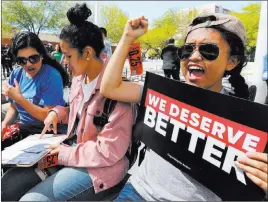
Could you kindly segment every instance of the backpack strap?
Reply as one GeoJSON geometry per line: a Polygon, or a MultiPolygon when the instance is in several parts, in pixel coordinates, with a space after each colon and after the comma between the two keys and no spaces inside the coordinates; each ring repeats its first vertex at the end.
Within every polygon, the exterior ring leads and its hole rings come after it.
{"type": "Polygon", "coordinates": [[[140,150],[139,155],[139,159],[138,166],[140,166],[140,165],[144,159],[147,147],[145,144],[144,147],[140,150]]]}
{"type": "MultiPolygon", "coordinates": [[[[117,101],[106,98],[104,105],[103,112],[101,115],[95,115],[93,121],[94,121],[94,125],[100,127],[100,131],[108,122],[108,120],[110,115],[113,111],[116,105],[117,101]]],[[[131,168],[135,162],[138,156],[139,150],[138,152],[140,145],[141,147],[141,142],[138,140],[132,135],[131,138],[131,145],[127,152],[126,153],[126,157],[128,158],[129,162],[129,168],[131,168]]],[[[144,158],[147,147],[146,145],[141,149],[139,159],[139,165],[140,165],[144,158]]],[[[133,117],[133,122],[134,124],[137,114],[137,104],[132,103],[131,105],[132,109],[133,117]]]]}
{"type": "Polygon", "coordinates": [[[104,107],[103,111],[101,115],[95,115],[93,119],[93,122],[95,126],[99,126],[101,131],[102,129],[108,122],[109,117],[112,112],[114,109],[117,102],[117,101],[106,98],[104,105],[104,107]]]}
{"type": "Polygon", "coordinates": [[[106,98],[104,105],[104,109],[103,112],[107,117],[111,114],[114,109],[117,102],[117,101],[106,98]]]}

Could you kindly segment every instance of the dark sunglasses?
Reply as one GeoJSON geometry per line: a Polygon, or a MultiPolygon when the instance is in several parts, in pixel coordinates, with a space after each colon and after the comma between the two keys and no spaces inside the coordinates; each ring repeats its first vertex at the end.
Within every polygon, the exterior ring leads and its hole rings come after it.
{"type": "MultiPolygon", "coordinates": [[[[202,43],[204,44],[200,44],[197,48],[199,52],[204,59],[209,60],[211,61],[216,59],[219,55],[219,48],[216,44],[208,43],[202,43]]],[[[194,44],[188,44],[181,46],[178,50],[178,57],[182,60],[188,59],[192,54],[196,48],[196,45],[194,44]]]]}
{"type": "Polygon", "coordinates": [[[32,55],[27,58],[23,57],[17,57],[16,59],[16,63],[19,65],[26,65],[28,60],[31,64],[35,64],[39,62],[41,57],[40,55],[36,54],[34,55],[32,55]]]}

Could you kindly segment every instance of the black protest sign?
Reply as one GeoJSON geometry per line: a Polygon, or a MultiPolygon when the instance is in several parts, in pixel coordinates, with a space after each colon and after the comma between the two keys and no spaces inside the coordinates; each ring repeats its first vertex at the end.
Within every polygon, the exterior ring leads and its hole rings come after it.
{"type": "Polygon", "coordinates": [[[237,157],[244,156],[247,151],[267,152],[268,116],[268,107],[260,104],[210,91],[192,86],[147,72],[144,89],[134,134],[138,138],[159,155],[179,169],[185,172],[208,188],[224,200],[262,200],[265,195],[264,191],[250,180],[241,169],[237,168],[234,163],[237,157]]]}

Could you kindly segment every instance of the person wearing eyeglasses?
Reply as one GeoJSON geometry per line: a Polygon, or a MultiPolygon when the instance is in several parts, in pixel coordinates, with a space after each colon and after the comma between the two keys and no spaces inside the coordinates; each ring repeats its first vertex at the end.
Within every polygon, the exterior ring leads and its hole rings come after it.
{"type": "Polygon", "coordinates": [[[13,123],[15,118],[19,115],[19,121],[21,124],[34,125],[43,125],[43,122],[47,115],[48,111],[56,105],[60,105],[64,106],[65,102],[63,98],[63,89],[68,81],[68,76],[60,64],[58,63],[48,55],[42,42],[37,35],[31,32],[21,32],[16,34],[12,40],[10,50],[14,59],[18,66],[11,74],[7,83],[3,85],[3,92],[9,102],[9,106],[5,117],[2,123],[2,129],[13,123]]]}
{"type": "MultiPolygon", "coordinates": [[[[23,201],[71,201],[76,200],[83,201],[98,200],[98,198],[106,198],[107,194],[112,193],[108,190],[118,184],[124,177],[128,171],[129,165],[129,161],[126,155],[131,141],[131,131],[134,120],[134,116],[133,109],[129,103],[116,102],[113,109],[107,106],[106,98],[101,95],[99,91],[103,73],[109,60],[109,55],[101,53],[104,47],[101,31],[98,26],[86,20],[91,15],[91,11],[84,2],[83,4],[76,4],[67,11],[67,16],[70,23],[64,26],[60,34],[60,45],[65,58],[64,60],[72,72],[73,78],[69,96],[69,107],[57,106],[51,109],[44,121],[45,127],[39,138],[48,130],[51,130],[50,126],[53,126],[52,130],[57,131],[57,123],[68,123],[68,140],[61,145],[50,145],[51,153],[58,154],[58,164],[64,166],[62,169],[42,181],[35,175],[32,177],[27,177],[25,173],[14,170],[14,175],[7,180],[2,179],[2,200],[23,201]],[[18,183],[14,184],[11,180],[20,179],[18,183]],[[110,110],[104,110],[108,107],[110,110]]],[[[24,171],[29,172],[34,170],[34,168],[25,168],[24,171]]]]}
{"type": "MultiPolygon", "coordinates": [[[[222,78],[226,75],[230,75],[229,81],[234,89],[234,96],[247,99],[249,95],[248,88],[243,77],[239,74],[246,63],[245,49],[246,31],[241,21],[235,17],[228,15],[214,13],[196,17],[188,27],[185,43],[178,51],[178,55],[180,59],[181,68],[187,84],[206,89],[223,94],[230,94],[222,85],[222,78]]],[[[126,200],[146,200],[153,201],[157,200],[166,201],[204,201],[202,200],[216,201],[221,200],[215,193],[196,181],[181,170],[176,168],[158,155],[154,151],[147,149],[144,159],[137,171],[130,178],[130,182],[126,184],[115,201],[126,200]]],[[[123,82],[121,78],[125,60],[127,58],[129,47],[136,39],[146,33],[148,26],[147,20],[143,16],[128,21],[126,25],[120,41],[105,71],[101,85],[101,94],[111,99],[127,102],[140,102],[143,89],[143,85],[137,83],[123,82]]],[[[247,158],[239,159],[235,164],[240,168],[244,170],[249,178],[266,192],[268,191],[267,184],[268,175],[267,174],[267,154],[254,152],[247,154],[247,158]]]]}

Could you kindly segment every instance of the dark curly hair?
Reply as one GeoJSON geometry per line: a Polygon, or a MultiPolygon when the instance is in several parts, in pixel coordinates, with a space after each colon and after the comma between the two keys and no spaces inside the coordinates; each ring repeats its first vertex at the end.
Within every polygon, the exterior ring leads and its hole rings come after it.
{"type": "Polygon", "coordinates": [[[230,32],[217,27],[213,27],[221,33],[222,36],[229,45],[230,49],[230,57],[236,57],[238,61],[238,63],[235,68],[234,68],[230,71],[225,71],[224,77],[230,75],[229,79],[228,79],[230,83],[234,89],[234,96],[236,96],[241,98],[248,99],[249,98],[249,94],[248,85],[247,85],[243,76],[241,76],[241,72],[243,68],[247,65],[247,59],[245,53],[245,48],[241,39],[236,35],[230,32]]]}
{"type": "MultiPolygon", "coordinates": [[[[241,72],[244,66],[245,67],[247,63],[245,48],[244,45],[242,41],[237,35],[233,33],[223,29],[216,25],[217,26],[213,26],[209,27],[212,28],[218,31],[226,42],[227,42],[230,48],[230,53],[229,57],[236,57],[238,61],[238,64],[230,71],[225,71],[224,76],[226,76],[230,75],[229,79],[228,79],[230,83],[234,89],[234,94],[230,93],[230,94],[240,98],[247,99],[249,99],[249,93],[248,86],[245,81],[244,77],[241,76],[241,72]]],[[[206,17],[197,17],[192,23],[192,25],[196,25],[208,21],[214,21],[217,19],[213,16],[208,16],[206,17]]],[[[186,36],[185,40],[185,42],[187,38],[186,36]]]]}
{"type": "Polygon", "coordinates": [[[91,22],[86,21],[89,16],[91,15],[91,11],[87,6],[85,3],[83,4],[77,4],[73,7],[70,8],[67,12],[67,17],[70,22],[70,24],[65,26],[62,30],[60,34],[60,39],[65,41],[69,43],[70,47],[78,49],[78,50],[81,56],[83,52],[83,51],[86,46],[90,46],[91,47],[95,50],[96,56],[97,57],[99,57],[102,50],[103,50],[104,46],[103,38],[102,37],[102,33],[99,27],[91,22]]]}
{"type": "Polygon", "coordinates": [[[19,32],[12,38],[12,42],[11,46],[10,51],[12,55],[13,59],[15,59],[19,50],[22,49],[30,47],[35,49],[43,58],[42,62],[43,64],[47,64],[56,69],[60,74],[62,78],[64,87],[68,84],[69,78],[68,74],[67,73],[61,65],[54,59],[50,57],[44,45],[40,39],[37,35],[31,32],[19,32]]]}

